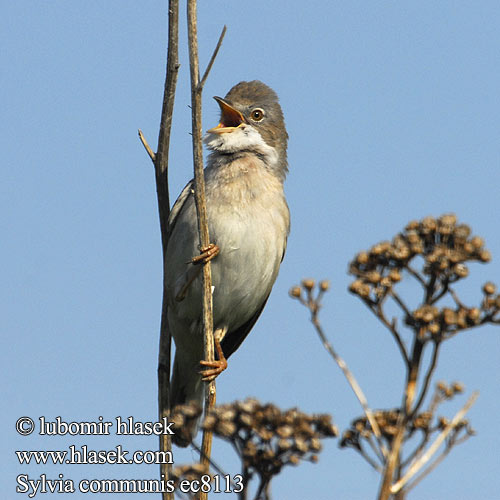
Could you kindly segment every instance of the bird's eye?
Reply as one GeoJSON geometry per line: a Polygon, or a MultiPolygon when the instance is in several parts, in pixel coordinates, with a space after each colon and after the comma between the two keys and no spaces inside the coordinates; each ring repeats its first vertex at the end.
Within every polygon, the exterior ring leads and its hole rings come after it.
{"type": "Polygon", "coordinates": [[[250,116],[253,121],[261,121],[264,117],[264,112],[262,109],[258,108],[257,108],[252,111],[250,116]]]}

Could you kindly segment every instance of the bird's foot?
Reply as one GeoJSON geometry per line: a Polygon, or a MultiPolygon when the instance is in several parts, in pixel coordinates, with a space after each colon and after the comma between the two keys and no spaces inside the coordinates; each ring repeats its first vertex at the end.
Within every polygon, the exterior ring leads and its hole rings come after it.
{"type": "Polygon", "coordinates": [[[203,381],[209,382],[215,379],[219,375],[227,368],[228,364],[221,347],[219,339],[217,333],[214,336],[214,345],[219,359],[212,361],[201,360],[199,364],[210,369],[199,371],[203,381]]]}
{"type": "Polygon", "coordinates": [[[205,247],[200,248],[200,255],[192,258],[191,261],[192,264],[198,264],[202,263],[204,264],[208,262],[214,258],[219,254],[220,250],[216,244],[211,243],[205,247]]]}
{"type": "Polygon", "coordinates": [[[203,370],[199,372],[202,377],[202,381],[209,382],[213,380],[228,367],[227,361],[224,357],[222,360],[207,361],[203,360],[200,361],[201,366],[209,367],[212,369],[203,370]]]}

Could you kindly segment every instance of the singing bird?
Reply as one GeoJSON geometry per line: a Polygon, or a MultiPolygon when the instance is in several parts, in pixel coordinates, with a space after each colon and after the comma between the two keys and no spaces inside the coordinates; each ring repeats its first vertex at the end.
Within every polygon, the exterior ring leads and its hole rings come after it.
{"type": "MultiPolygon", "coordinates": [[[[207,131],[204,141],[210,152],[204,172],[209,233],[212,245],[200,251],[193,181],[188,183],[173,206],[168,223],[169,238],[166,253],[166,286],[168,314],[168,326],[176,345],[171,387],[170,407],[191,402],[203,403],[203,381],[213,379],[227,367],[226,359],[239,347],[254,325],[266,304],[285,252],[290,223],[289,209],[284,194],[283,185],[287,171],[287,133],[282,112],[277,95],[270,87],[259,81],[242,82],[234,86],[224,98],[214,97],[221,109],[220,124],[207,131]],[[212,258],[213,315],[216,362],[204,362],[202,312],[201,262],[212,258]]],[[[179,446],[187,446],[197,430],[194,425],[184,436],[177,434],[173,439],[179,446]]]]}

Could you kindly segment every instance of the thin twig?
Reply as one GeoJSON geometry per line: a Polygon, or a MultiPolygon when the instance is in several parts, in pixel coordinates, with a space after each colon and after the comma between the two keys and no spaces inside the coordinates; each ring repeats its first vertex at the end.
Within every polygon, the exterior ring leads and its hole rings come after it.
{"type": "Polygon", "coordinates": [[[377,439],[382,456],[378,456],[383,463],[387,455],[387,451],[382,439],[381,432],[377,422],[369,406],[366,398],[362,390],[354,376],[343,359],[336,352],[324,333],[317,314],[318,309],[310,307],[311,313],[311,320],[325,348],[329,353],[342,371],[352,389],[361,405],[366,416],[377,439]]]}
{"type": "Polygon", "coordinates": [[[412,411],[412,415],[415,415],[422,403],[427,393],[431,379],[437,364],[440,342],[433,342],[433,348],[432,357],[427,372],[425,376],[424,383],[422,387],[420,395],[412,411]]]}
{"type": "MultiPolygon", "coordinates": [[[[191,91],[193,159],[195,186],[195,201],[198,220],[198,227],[200,242],[200,249],[207,248],[210,242],[208,228],[208,220],[205,196],[205,184],[203,166],[202,143],[202,118],[201,105],[202,89],[200,85],[197,28],[197,0],[188,0],[187,7],[187,17],[190,69],[191,91]]],[[[209,361],[214,361],[213,311],[211,267],[209,260],[203,264],[203,277],[202,281],[203,293],[203,320],[204,342],[204,360],[209,361]]],[[[202,452],[200,456],[200,462],[208,467],[211,454],[212,432],[204,430],[202,441],[202,452]]],[[[205,385],[205,415],[215,405],[216,395],[216,388],[215,381],[213,380],[205,385]]],[[[206,500],[207,493],[200,492],[200,500],[206,500]]]]}
{"type": "Polygon", "coordinates": [[[454,446],[460,444],[471,437],[467,434],[460,439],[454,442],[453,445],[448,445],[439,456],[434,459],[424,471],[412,481],[407,484],[405,491],[408,492],[412,489],[418,484],[439,465],[450,452],[454,446]]]}
{"type": "Polygon", "coordinates": [[[420,274],[409,265],[409,262],[406,266],[407,271],[419,281],[422,286],[426,287],[426,283],[425,281],[420,274]]]}
{"type": "Polygon", "coordinates": [[[421,468],[428,462],[437,451],[446,438],[450,433],[462,420],[466,413],[467,413],[478,397],[479,393],[476,391],[471,396],[464,406],[457,413],[452,420],[438,436],[423,455],[415,462],[410,466],[408,470],[402,478],[390,487],[391,494],[395,494],[400,491],[409,480],[416,475],[421,468]]]}
{"type": "Polygon", "coordinates": [[[441,289],[438,294],[432,297],[429,303],[432,305],[439,301],[448,291],[449,287],[449,281],[447,278],[445,281],[441,283],[441,289]]]}
{"type": "MultiPolygon", "coordinates": [[[[219,475],[223,476],[224,478],[228,477],[230,483],[233,488],[236,488],[236,486],[230,475],[226,474],[228,473],[222,469],[212,458],[208,457],[207,458],[208,460],[213,469],[219,473],[219,475]]],[[[191,447],[201,455],[203,453],[202,448],[195,443],[196,442],[191,442],[191,447]]]]}
{"type": "Polygon", "coordinates": [[[421,441],[409,455],[405,459],[401,461],[400,466],[402,470],[405,467],[415,459],[419,457],[423,451],[424,448],[427,444],[431,436],[431,431],[427,432],[424,432],[421,441]]]}
{"type": "Polygon", "coordinates": [[[461,302],[456,293],[452,288],[448,287],[448,291],[455,302],[460,308],[466,308],[466,306],[461,302]]]}
{"type": "Polygon", "coordinates": [[[138,129],[138,133],[140,140],[149,156],[154,164],[155,162],[155,155],[148,143],[141,129],[138,129]]]}
{"type": "Polygon", "coordinates": [[[227,28],[224,24],[220,37],[209,62],[202,78],[200,82],[198,87],[200,91],[203,89],[204,85],[214,63],[222,43],[227,30],[227,28]]]}
{"type": "Polygon", "coordinates": [[[425,286],[425,292],[424,303],[427,304],[431,304],[433,295],[434,295],[436,282],[437,278],[435,274],[432,274],[429,279],[428,283],[425,286]]]}
{"type": "MultiPolygon", "coordinates": [[[[359,446],[359,448],[357,448],[359,452],[363,457],[376,471],[381,472],[382,472],[382,469],[379,464],[376,463],[368,454],[364,449],[360,441],[359,446]]],[[[375,444],[371,438],[371,436],[367,436],[366,440],[377,457],[380,461],[380,455],[377,449],[375,444]]]]}
{"type": "Polygon", "coordinates": [[[406,315],[407,317],[411,317],[411,313],[406,305],[396,292],[392,288],[389,293],[390,293],[391,297],[393,298],[403,311],[406,315]]]}
{"type": "MultiPolygon", "coordinates": [[[[169,417],[170,412],[169,403],[171,354],[171,334],[168,328],[166,291],[166,265],[165,258],[168,240],[168,220],[170,212],[168,177],[168,157],[175,93],[179,66],[178,59],[178,22],[179,0],[169,0],[167,64],[160,124],[157,153],[153,154],[140,130],[139,136],[150,157],[154,162],[163,257],[163,292],[158,363],[158,403],[160,419],[169,417]]],[[[167,434],[161,434],[160,439],[160,450],[164,452],[171,452],[171,437],[167,434]]],[[[160,465],[161,480],[168,481],[171,474],[172,465],[168,463],[160,465]]],[[[173,500],[173,493],[164,492],[162,496],[163,500],[173,500]]]]}
{"type": "Polygon", "coordinates": [[[409,365],[409,358],[407,353],[406,348],[396,327],[396,319],[394,318],[392,322],[388,321],[384,313],[382,308],[379,306],[373,306],[369,308],[371,308],[374,313],[379,319],[389,330],[393,336],[400,350],[402,356],[407,366],[409,365]]]}

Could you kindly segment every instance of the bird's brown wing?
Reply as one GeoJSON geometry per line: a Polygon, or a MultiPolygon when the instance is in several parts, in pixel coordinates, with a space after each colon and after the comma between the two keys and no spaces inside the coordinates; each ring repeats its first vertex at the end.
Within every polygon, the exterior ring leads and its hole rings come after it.
{"type": "Polygon", "coordinates": [[[193,186],[193,180],[191,180],[184,188],[174,204],[170,212],[167,225],[167,239],[172,232],[177,221],[178,216],[187,201],[192,194],[193,186]]]}
{"type": "Polygon", "coordinates": [[[227,359],[233,353],[234,353],[244,340],[256,322],[263,310],[270,295],[268,295],[260,307],[252,317],[245,323],[239,327],[235,330],[227,332],[222,341],[221,345],[224,355],[227,359]]]}

